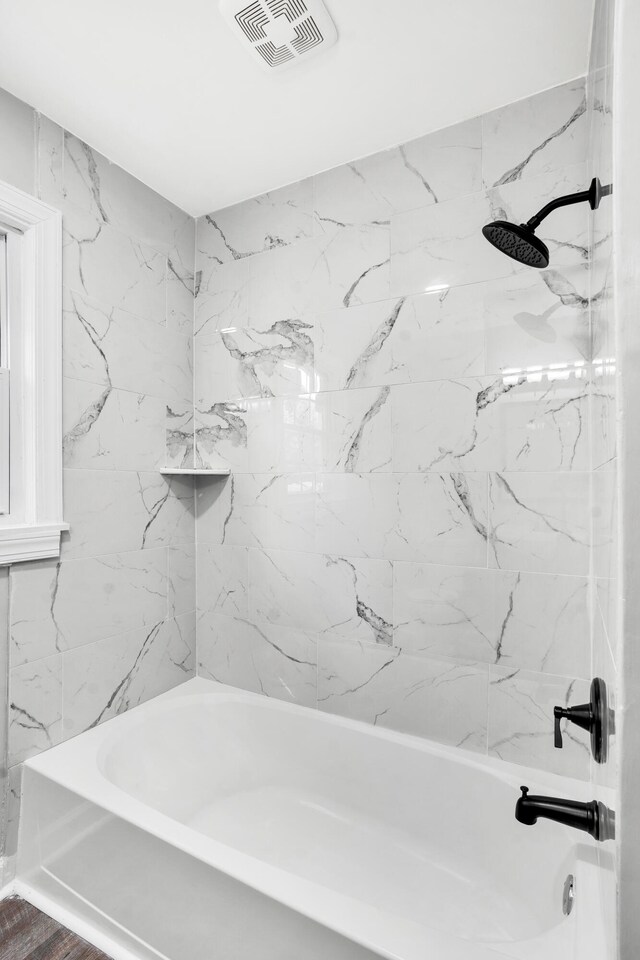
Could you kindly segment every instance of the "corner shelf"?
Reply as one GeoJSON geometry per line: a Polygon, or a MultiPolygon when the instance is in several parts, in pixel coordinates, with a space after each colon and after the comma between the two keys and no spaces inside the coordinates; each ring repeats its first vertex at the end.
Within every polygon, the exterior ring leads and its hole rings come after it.
{"type": "Polygon", "coordinates": [[[226,476],[230,475],[231,471],[229,467],[209,468],[171,468],[167,467],[158,471],[165,476],[208,476],[212,477],[221,476],[226,476]]]}

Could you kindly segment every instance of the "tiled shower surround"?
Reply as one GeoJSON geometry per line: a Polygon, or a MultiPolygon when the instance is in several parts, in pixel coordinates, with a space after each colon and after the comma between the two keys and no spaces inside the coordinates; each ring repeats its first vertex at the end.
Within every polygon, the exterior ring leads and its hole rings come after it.
{"type": "Polygon", "coordinates": [[[552,266],[542,273],[517,266],[488,245],[479,231],[490,218],[526,219],[551,198],[588,185],[587,138],[600,102],[587,111],[584,81],[578,81],[196,221],[21,102],[0,91],[0,177],[58,207],[64,215],[64,517],[71,525],[58,561],[21,564],[0,572],[0,640],[5,623],[10,647],[10,757],[14,826],[21,761],[191,677],[196,670],[205,677],[532,765],[587,777],[590,763],[584,735],[568,732],[563,752],[552,749],[551,706],[587,699],[596,572],[603,609],[609,583],[611,512],[589,508],[595,473],[604,498],[611,489],[611,400],[599,386],[607,363],[590,347],[590,214],[586,205],[557,212],[539,232],[551,248],[552,266]],[[194,465],[230,464],[230,478],[201,478],[192,480],[162,478],[161,465],[194,465]]]}
{"type": "MultiPolygon", "coordinates": [[[[551,268],[541,272],[517,265],[485,242],[480,227],[492,218],[523,221],[555,196],[585,188],[595,172],[586,164],[589,120],[583,81],[578,81],[197,220],[196,250],[195,395],[196,454],[204,464],[225,460],[233,468],[230,479],[201,481],[197,489],[198,669],[203,676],[511,760],[587,777],[590,759],[585,736],[568,730],[563,752],[553,748],[552,706],[587,700],[591,666],[591,471],[610,459],[606,397],[589,386],[603,374],[603,358],[592,355],[589,321],[589,209],[586,204],[557,211],[538,232],[551,247],[551,268]]],[[[609,530],[593,528],[594,563],[607,566],[609,530]]]]}

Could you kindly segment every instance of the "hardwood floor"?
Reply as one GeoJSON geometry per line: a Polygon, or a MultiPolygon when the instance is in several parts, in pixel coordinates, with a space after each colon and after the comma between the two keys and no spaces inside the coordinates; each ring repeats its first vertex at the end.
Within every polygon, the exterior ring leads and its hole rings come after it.
{"type": "Polygon", "coordinates": [[[0,960],[110,960],[104,954],[47,916],[25,901],[17,897],[10,897],[0,902],[0,960]]]}

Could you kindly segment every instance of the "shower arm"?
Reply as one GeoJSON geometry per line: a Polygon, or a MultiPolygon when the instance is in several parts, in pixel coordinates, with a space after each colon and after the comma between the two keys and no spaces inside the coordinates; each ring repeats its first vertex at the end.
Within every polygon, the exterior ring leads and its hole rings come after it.
{"type": "Polygon", "coordinates": [[[612,184],[603,186],[598,179],[594,178],[591,183],[589,189],[560,197],[549,202],[537,213],[527,221],[526,226],[534,231],[549,214],[558,208],[582,202],[589,202],[591,209],[594,210],[598,208],[601,198],[612,193],[612,184]]]}

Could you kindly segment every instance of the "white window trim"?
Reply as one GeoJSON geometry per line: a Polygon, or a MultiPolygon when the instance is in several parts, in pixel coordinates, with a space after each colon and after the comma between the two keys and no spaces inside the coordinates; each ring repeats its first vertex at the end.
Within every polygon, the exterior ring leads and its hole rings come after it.
{"type": "Polygon", "coordinates": [[[11,494],[10,513],[0,517],[0,565],[60,555],[60,533],[69,527],[63,522],[62,461],[62,219],[59,211],[8,184],[0,182],[0,224],[15,232],[8,235],[8,315],[11,387],[11,494]]]}

